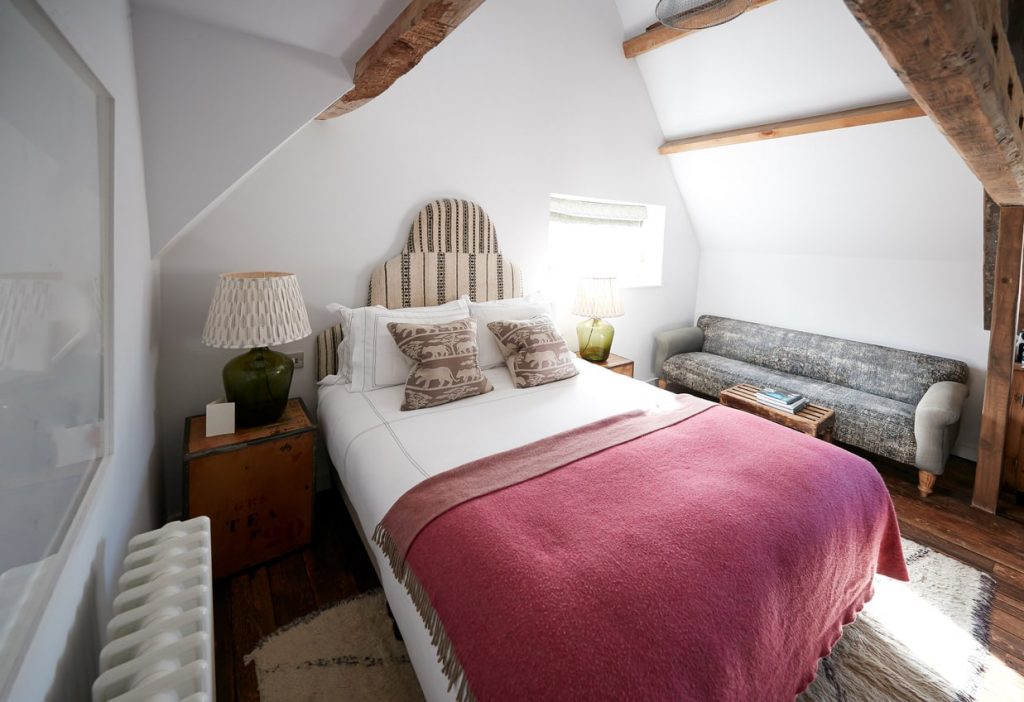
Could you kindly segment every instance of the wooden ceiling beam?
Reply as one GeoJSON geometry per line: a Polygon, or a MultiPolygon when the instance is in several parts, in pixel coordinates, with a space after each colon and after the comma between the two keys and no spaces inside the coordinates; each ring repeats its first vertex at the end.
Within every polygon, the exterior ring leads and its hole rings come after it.
{"type": "Polygon", "coordinates": [[[1001,17],[999,3],[988,0],[845,0],[846,4],[916,100],[946,136],[997,203],[1003,206],[1024,206],[1024,93],[1001,17]]]}
{"type": "Polygon", "coordinates": [[[877,123],[924,116],[924,112],[913,99],[780,122],[748,127],[667,141],[658,150],[664,155],[736,144],[747,143],[877,123]]]}
{"type": "MultiPolygon", "coordinates": [[[[632,58],[680,39],[700,30],[685,30],[673,29],[658,22],[649,26],[644,33],[626,40],[623,44],[623,50],[626,58],[632,58]]],[[[770,4],[773,0],[753,0],[748,11],[770,4]]]]}
{"type": "Polygon", "coordinates": [[[356,109],[384,92],[397,80],[416,66],[429,51],[435,47],[482,4],[484,0],[413,0],[356,63],[354,87],[316,118],[322,120],[334,118],[356,109]]]}

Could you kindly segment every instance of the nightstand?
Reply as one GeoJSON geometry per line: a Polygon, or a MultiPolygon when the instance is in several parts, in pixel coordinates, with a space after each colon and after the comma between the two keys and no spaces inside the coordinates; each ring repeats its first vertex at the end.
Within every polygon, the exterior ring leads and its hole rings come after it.
{"type": "Polygon", "coordinates": [[[634,373],[634,361],[630,359],[614,354],[609,354],[608,360],[601,362],[591,362],[596,365],[600,366],[619,374],[632,378],[634,373]]]}
{"type": "Polygon", "coordinates": [[[186,518],[205,515],[211,518],[211,540],[214,577],[218,578],[244,569],[308,544],[311,536],[315,462],[316,427],[301,399],[292,398],[279,422],[263,426],[241,428],[233,434],[205,437],[205,414],[186,418],[183,477],[184,512],[186,518]]]}

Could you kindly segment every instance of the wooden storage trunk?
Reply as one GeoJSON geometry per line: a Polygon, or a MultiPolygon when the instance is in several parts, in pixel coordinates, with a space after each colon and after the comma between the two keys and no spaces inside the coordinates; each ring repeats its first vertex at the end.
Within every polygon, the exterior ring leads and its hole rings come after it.
{"type": "Polygon", "coordinates": [[[281,420],[271,425],[240,429],[233,434],[206,438],[204,414],[186,419],[183,484],[184,510],[187,518],[203,515],[210,517],[214,578],[220,578],[309,544],[311,536],[315,462],[316,429],[301,399],[291,399],[281,420]]]}

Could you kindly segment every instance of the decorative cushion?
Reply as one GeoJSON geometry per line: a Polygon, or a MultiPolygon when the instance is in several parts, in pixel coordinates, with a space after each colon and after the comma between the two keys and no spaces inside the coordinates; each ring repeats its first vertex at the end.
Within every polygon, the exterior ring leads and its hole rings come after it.
{"type": "Polygon", "coordinates": [[[422,409],[489,392],[494,389],[478,365],[477,322],[468,318],[454,322],[435,324],[401,323],[389,322],[387,327],[400,351],[414,362],[406,381],[402,410],[422,409]]]}
{"type": "Polygon", "coordinates": [[[377,306],[360,308],[353,311],[350,331],[352,348],[351,379],[348,389],[353,392],[368,391],[401,384],[406,381],[412,361],[398,349],[387,327],[389,322],[412,323],[423,325],[449,322],[468,318],[468,304],[461,300],[454,300],[444,305],[431,307],[392,309],[377,306]]]}
{"type": "Polygon", "coordinates": [[[506,361],[492,333],[486,328],[481,328],[493,321],[510,320],[525,320],[544,315],[552,316],[552,305],[534,296],[482,302],[469,302],[470,316],[478,321],[479,362],[482,369],[487,369],[500,366],[506,361]]]}
{"type": "Polygon", "coordinates": [[[526,320],[504,320],[491,322],[486,325],[495,338],[517,387],[523,388],[545,384],[569,378],[579,374],[574,362],[574,356],[548,317],[541,316],[526,320]]]}

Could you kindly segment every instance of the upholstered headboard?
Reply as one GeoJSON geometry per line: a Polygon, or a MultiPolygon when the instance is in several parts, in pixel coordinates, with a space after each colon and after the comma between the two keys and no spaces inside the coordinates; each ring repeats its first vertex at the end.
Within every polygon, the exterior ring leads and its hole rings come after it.
{"type": "Polygon", "coordinates": [[[475,302],[521,296],[522,280],[520,270],[508,262],[500,252],[493,224],[488,216],[478,204],[463,200],[442,199],[430,202],[419,211],[413,223],[403,252],[379,266],[372,273],[369,290],[369,304],[391,308],[431,306],[445,303],[466,294],[475,302]]]}
{"type": "MultiPolygon", "coordinates": [[[[464,200],[440,199],[426,204],[414,219],[404,251],[373,269],[369,287],[368,304],[396,308],[440,305],[467,294],[472,301],[488,301],[522,296],[522,272],[501,255],[492,220],[478,204],[464,200]]],[[[336,352],[342,337],[340,324],[323,331],[317,338],[317,379],[336,372],[337,365],[336,352]]]]}

